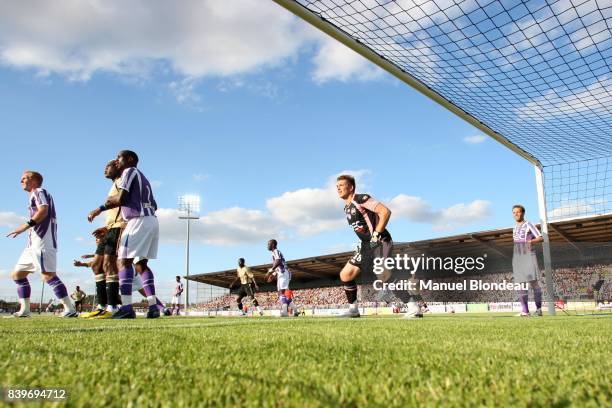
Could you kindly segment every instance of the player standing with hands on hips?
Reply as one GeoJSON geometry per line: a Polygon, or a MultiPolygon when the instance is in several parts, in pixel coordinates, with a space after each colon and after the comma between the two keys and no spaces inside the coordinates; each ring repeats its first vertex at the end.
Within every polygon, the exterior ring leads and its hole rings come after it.
{"type": "MultiPolygon", "coordinates": [[[[529,283],[534,293],[534,299],[536,307],[535,316],[542,316],[542,290],[538,284],[539,270],[537,259],[533,244],[542,242],[543,238],[539,230],[531,222],[524,220],[525,210],[524,206],[518,204],[513,206],[512,211],[515,221],[515,225],[513,229],[513,237],[514,247],[512,263],[513,265],[513,279],[515,283],[529,283]]],[[[519,297],[522,309],[520,316],[525,317],[529,317],[528,301],[528,290],[519,290],[519,297]]]]}

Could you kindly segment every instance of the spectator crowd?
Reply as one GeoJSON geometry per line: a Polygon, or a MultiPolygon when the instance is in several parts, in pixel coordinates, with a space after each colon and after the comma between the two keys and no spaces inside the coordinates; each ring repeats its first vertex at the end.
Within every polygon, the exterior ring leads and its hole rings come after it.
{"type": "MultiPolygon", "coordinates": [[[[582,300],[594,298],[594,285],[600,280],[604,281],[599,293],[600,297],[606,299],[612,299],[612,265],[597,264],[588,266],[559,268],[554,269],[553,273],[556,298],[567,300],[582,300]]],[[[453,291],[437,290],[424,290],[420,292],[426,302],[455,302],[478,303],[511,302],[517,300],[517,293],[510,290],[485,290],[477,291],[471,290],[453,291]]],[[[301,308],[330,308],[343,307],[347,301],[342,286],[293,290],[294,302],[301,308]]],[[[432,278],[433,282],[444,283],[451,283],[466,280],[480,280],[486,283],[499,283],[503,281],[512,282],[512,271],[489,273],[478,275],[460,275],[442,278],[432,278]]],[[[387,294],[383,296],[370,285],[358,285],[360,303],[365,306],[384,306],[400,302],[394,296],[387,294]]],[[[226,294],[197,305],[198,310],[221,310],[236,309],[236,294],[226,294]]],[[[267,309],[276,309],[278,304],[278,294],[274,292],[261,292],[256,295],[260,305],[267,309]]],[[[539,280],[546,297],[546,291],[545,278],[542,273],[539,280]]],[[[244,304],[249,305],[248,301],[244,304]]]]}

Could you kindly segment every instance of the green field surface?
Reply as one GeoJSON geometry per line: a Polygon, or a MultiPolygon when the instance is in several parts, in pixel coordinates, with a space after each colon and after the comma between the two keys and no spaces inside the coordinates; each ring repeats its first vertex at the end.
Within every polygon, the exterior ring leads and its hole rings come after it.
{"type": "Polygon", "coordinates": [[[153,320],[94,320],[36,317],[29,319],[0,319],[0,384],[5,388],[66,388],[68,398],[58,406],[109,407],[120,406],[158,406],[181,407],[208,406],[332,407],[449,406],[549,407],[582,406],[603,407],[612,405],[612,316],[566,316],[535,318],[520,318],[498,315],[447,315],[416,320],[374,317],[345,320],[337,318],[164,318],[153,320]]]}

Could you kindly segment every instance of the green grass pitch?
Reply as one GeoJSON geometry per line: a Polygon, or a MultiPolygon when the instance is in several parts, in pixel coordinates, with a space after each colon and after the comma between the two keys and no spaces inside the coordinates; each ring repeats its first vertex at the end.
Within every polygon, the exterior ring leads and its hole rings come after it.
{"type": "Polygon", "coordinates": [[[37,388],[62,387],[68,390],[66,406],[170,406],[174,407],[213,406],[332,407],[405,406],[582,406],[603,407],[612,405],[612,316],[565,316],[528,319],[486,315],[454,315],[450,316],[429,316],[417,321],[375,317],[347,320],[335,318],[163,318],[155,320],[115,321],[70,320],[46,317],[27,319],[0,319],[0,384],[5,388],[37,388]]]}

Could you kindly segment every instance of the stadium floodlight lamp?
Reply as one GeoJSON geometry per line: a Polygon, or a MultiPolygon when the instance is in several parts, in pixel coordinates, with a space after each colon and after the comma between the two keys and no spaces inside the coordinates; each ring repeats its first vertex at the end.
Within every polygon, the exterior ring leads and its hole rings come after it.
{"type": "Polygon", "coordinates": [[[189,285],[190,263],[190,228],[191,220],[195,220],[199,219],[198,214],[200,210],[200,196],[193,194],[180,195],[178,199],[179,210],[183,215],[179,215],[179,219],[183,219],[187,220],[186,243],[186,271],[185,294],[185,314],[188,314],[189,304],[189,285]]]}
{"type": "Polygon", "coordinates": [[[180,211],[186,213],[188,216],[194,213],[198,213],[200,210],[200,196],[192,194],[183,195],[179,196],[178,201],[180,211]]]}

